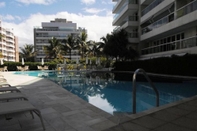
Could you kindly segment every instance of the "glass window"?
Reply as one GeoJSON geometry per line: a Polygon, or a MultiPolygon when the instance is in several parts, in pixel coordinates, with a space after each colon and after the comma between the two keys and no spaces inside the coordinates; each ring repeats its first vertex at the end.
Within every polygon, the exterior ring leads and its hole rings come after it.
{"type": "Polygon", "coordinates": [[[172,36],[172,41],[175,41],[175,36],[172,36]]]}
{"type": "Polygon", "coordinates": [[[166,43],[167,42],[165,37],[164,39],[164,43],[166,43]]]}
{"type": "Polygon", "coordinates": [[[181,39],[184,39],[184,33],[181,33],[181,39]]]}
{"type": "Polygon", "coordinates": [[[180,40],[180,34],[178,34],[176,40],[180,40]]]}
{"type": "Polygon", "coordinates": [[[171,42],[171,37],[168,37],[167,40],[168,43],[171,42]]]}

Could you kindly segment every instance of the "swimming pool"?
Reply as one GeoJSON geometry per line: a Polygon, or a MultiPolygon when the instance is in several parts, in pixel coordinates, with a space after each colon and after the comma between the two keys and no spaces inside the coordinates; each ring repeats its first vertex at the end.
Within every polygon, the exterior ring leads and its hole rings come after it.
{"type": "MultiPolygon", "coordinates": [[[[67,73],[48,71],[28,71],[26,72],[15,72],[15,74],[44,77],[51,80],[60,85],[67,90],[83,99],[93,105],[111,114],[118,112],[125,112],[132,113],[132,82],[124,81],[117,81],[113,79],[113,73],[97,74],[88,74],[84,72],[65,72],[67,73]]],[[[181,83],[154,83],[159,92],[160,98],[160,105],[162,105],[170,103],[181,100],[185,98],[193,96],[197,94],[196,82],[185,82],[181,83]]],[[[155,95],[154,91],[150,88],[148,83],[144,82],[137,82],[137,112],[139,112],[150,109],[155,107],[155,95]]]]}

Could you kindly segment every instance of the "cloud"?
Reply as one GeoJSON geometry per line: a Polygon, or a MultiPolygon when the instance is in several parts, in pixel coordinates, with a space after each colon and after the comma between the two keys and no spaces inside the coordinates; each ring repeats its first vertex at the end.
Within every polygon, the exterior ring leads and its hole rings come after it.
{"type": "Polygon", "coordinates": [[[5,7],[5,2],[0,2],[0,8],[3,7],[5,7]]]}
{"type": "Polygon", "coordinates": [[[17,20],[21,20],[21,17],[17,16],[7,15],[0,15],[0,17],[2,20],[9,21],[17,20]]]}
{"type": "Polygon", "coordinates": [[[57,0],[15,0],[18,2],[29,5],[30,4],[35,4],[48,5],[53,3],[57,0]]]}
{"type": "Polygon", "coordinates": [[[93,4],[97,1],[95,0],[81,0],[81,2],[87,5],[93,4]]]}
{"type": "Polygon", "coordinates": [[[100,3],[105,4],[113,4],[115,3],[111,1],[113,0],[102,0],[102,2],[100,3]]]}
{"type": "Polygon", "coordinates": [[[50,21],[55,19],[56,18],[64,18],[68,20],[68,21],[72,21],[73,23],[77,23],[77,27],[81,27],[87,29],[88,39],[89,40],[100,41],[100,38],[104,36],[106,36],[107,33],[111,33],[113,29],[112,23],[113,19],[112,14],[110,14],[106,16],[90,15],[74,14],[66,12],[60,12],[56,14],[47,15],[39,13],[30,15],[26,20],[22,21],[19,23],[4,22],[2,21],[3,26],[7,27],[8,28],[13,28],[14,33],[17,37],[18,36],[19,43],[19,47],[23,46],[25,44],[32,44],[34,43],[33,38],[33,31],[34,27],[39,26],[41,27],[41,23],[44,22],[50,22],[50,21]]]}
{"type": "Polygon", "coordinates": [[[84,8],[83,10],[88,13],[97,14],[103,11],[105,11],[105,9],[101,9],[91,8],[84,8]]]}
{"type": "Polygon", "coordinates": [[[6,16],[1,16],[3,20],[14,20],[15,19],[14,16],[10,15],[4,15],[6,16]]]}

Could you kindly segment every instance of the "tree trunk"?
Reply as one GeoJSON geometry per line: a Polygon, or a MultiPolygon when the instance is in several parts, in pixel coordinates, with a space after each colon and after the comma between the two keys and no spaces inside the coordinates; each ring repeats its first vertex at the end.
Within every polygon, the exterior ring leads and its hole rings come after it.
{"type": "Polygon", "coordinates": [[[71,59],[71,48],[70,50],[70,61],[71,59]]]}

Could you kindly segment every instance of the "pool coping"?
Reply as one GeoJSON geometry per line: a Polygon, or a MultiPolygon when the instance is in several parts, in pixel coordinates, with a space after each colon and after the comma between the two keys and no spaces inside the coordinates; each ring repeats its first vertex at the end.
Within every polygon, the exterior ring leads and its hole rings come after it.
{"type": "Polygon", "coordinates": [[[159,106],[160,107],[154,107],[150,109],[144,111],[134,114],[126,114],[126,116],[132,118],[130,119],[135,119],[148,115],[162,110],[172,107],[185,103],[193,100],[197,99],[197,95],[187,98],[185,98],[181,100],[167,104],[159,106]]]}

